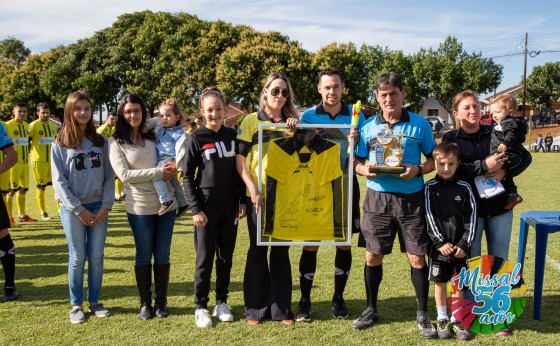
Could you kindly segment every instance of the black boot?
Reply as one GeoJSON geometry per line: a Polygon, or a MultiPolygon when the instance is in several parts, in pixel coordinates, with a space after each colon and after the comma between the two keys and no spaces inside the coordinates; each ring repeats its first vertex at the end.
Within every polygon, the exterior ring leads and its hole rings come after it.
{"type": "Polygon", "coordinates": [[[145,266],[136,266],[135,269],[136,279],[140,297],[140,309],[139,318],[142,320],[147,320],[152,318],[153,316],[151,297],[151,282],[152,280],[151,275],[152,269],[150,264],[145,266]]]}
{"type": "Polygon", "coordinates": [[[156,295],[154,308],[156,316],[160,318],[164,318],[168,316],[167,307],[167,294],[169,279],[170,268],[170,264],[154,264],[153,270],[154,272],[155,294],[156,295]]]}

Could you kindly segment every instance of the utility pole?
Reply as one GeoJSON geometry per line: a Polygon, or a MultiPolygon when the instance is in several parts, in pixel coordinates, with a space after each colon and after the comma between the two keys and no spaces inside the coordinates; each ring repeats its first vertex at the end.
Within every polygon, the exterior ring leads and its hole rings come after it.
{"type": "MultiPolygon", "coordinates": [[[[526,83],[527,63],[528,41],[528,33],[525,34],[524,53],[524,64],[523,83],[522,87],[523,89],[522,112],[522,116],[525,117],[526,111],[526,83]]],[[[528,145],[529,151],[531,151],[532,137],[531,139],[532,127],[532,115],[529,115],[528,122],[529,134],[528,135],[529,140],[528,145]]]]}

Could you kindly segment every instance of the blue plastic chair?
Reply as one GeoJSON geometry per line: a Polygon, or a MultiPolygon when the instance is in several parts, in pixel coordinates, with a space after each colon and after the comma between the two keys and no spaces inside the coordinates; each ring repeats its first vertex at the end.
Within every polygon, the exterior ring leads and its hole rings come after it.
{"type": "Polygon", "coordinates": [[[539,320],[541,307],[545,264],[548,235],[555,232],[560,232],[560,211],[529,211],[521,214],[518,254],[517,262],[522,264],[521,272],[523,268],[529,226],[535,227],[536,236],[535,259],[534,298],[534,306],[533,319],[539,320]]]}

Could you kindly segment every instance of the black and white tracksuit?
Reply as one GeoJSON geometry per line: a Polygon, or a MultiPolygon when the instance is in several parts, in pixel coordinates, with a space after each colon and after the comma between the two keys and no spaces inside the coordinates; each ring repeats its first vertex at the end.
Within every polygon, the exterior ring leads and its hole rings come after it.
{"type": "Polygon", "coordinates": [[[210,283],[214,257],[216,254],[216,302],[226,303],[229,291],[230,276],[237,233],[237,221],[240,197],[240,191],[244,192],[244,188],[240,190],[240,178],[236,169],[236,133],[233,129],[222,126],[217,133],[203,126],[193,132],[186,144],[186,154],[184,174],[184,185],[187,199],[193,215],[203,211],[208,219],[206,226],[202,228],[195,227],[194,238],[194,243],[196,251],[196,267],[194,279],[195,305],[199,308],[207,308],[210,283]]]}
{"type": "Polygon", "coordinates": [[[455,178],[451,180],[445,180],[437,175],[434,179],[428,181],[425,185],[425,191],[426,217],[428,228],[428,233],[432,241],[432,246],[430,257],[445,262],[451,262],[454,260],[449,256],[444,256],[437,250],[448,242],[459,247],[468,254],[471,242],[474,240],[477,228],[477,208],[475,198],[470,185],[466,182],[455,178]]]}

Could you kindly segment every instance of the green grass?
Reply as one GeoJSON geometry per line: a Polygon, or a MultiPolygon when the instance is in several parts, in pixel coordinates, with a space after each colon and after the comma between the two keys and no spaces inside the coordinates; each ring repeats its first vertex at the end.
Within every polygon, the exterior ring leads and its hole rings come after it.
{"type": "MultiPolygon", "coordinates": [[[[364,331],[355,331],[350,327],[351,320],[357,317],[365,305],[363,277],[364,249],[353,247],[353,267],[345,295],[350,314],[350,320],[332,320],[330,302],[333,288],[333,271],[334,249],[329,246],[320,250],[316,277],[312,294],[314,322],[287,327],[277,323],[267,322],[255,327],[244,324],[242,286],[244,265],[248,242],[246,222],[241,221],[234,261],[230,300],[237,320],[232,323],[216,323],[215,327],[202,330],[194,326],[193,279],[195,260],[191,218],[189,214],[176,223],[171,256],[172,265],[169,293],[169,318],[143,322],[138,319],[138,298],[134,276],[134,247],[123,204],[116,204],[110,215],[110,225],[105,254],[105,272],[101,300],[112,311],[112,316],[105,319],[89,318],[85,324],[76,326],[69,324],[68,313],[70,308],[67,281],[67,250],[65,238],[58,218],[52,221],[24,224],[22,228],[11,231],[17,250],[16,285],[21,298],[16,302],[0,304],[0,344],[141,344],[246,344],[250,345],[265,344],[430,344],[434,342],[420,339],[415,323],[415,299],[409,276],[409,268],[404,255],[397,253],[386,257],[384,265],[384,277],[379,295],[380,323],[364,331]]],[[[546,268],[541,321],[532,321],[533,306],[534,231],[530,231],[526,255],[525,280],[528,286],[526,310],[516,323],[514,336],[506,340],[490,335],[478,335],[470,344],[557,344],[560,337],[560,266],[547,264],[546,268]]],[[[510,258],[516,260],[519,228],[519,212],[531,210],[560,210],[560,182],[556,175],[560,169],[560,155],[536,153],[531,167],[516,180],[521,194],[526,200],[515,209],[510,258]]],[[[292,246],[291,252],[294,292],[292,301],[294,313],[299,299],[298,263],[301,248],[292,246]]],[[[553,261],[560,262],[560,234],[552,234],[549,239],[547,254],[553,261]]],[[[38,217],[33,189],[30,190],[27,204],[31,217],[38,217]]],[[[55,202],[48,205],[49,214],[56,215],[55,202]]],[[[430,297],[430,315],[435,316],[434,300],[430,297]]],[[[48,199],[52,199],[52,188],[48,188],[48,199]]],[[[366,188],[362,179],[362,196],[366,188]]],[[[449,344],[457,341],[436,341],[449,344]]]]}

